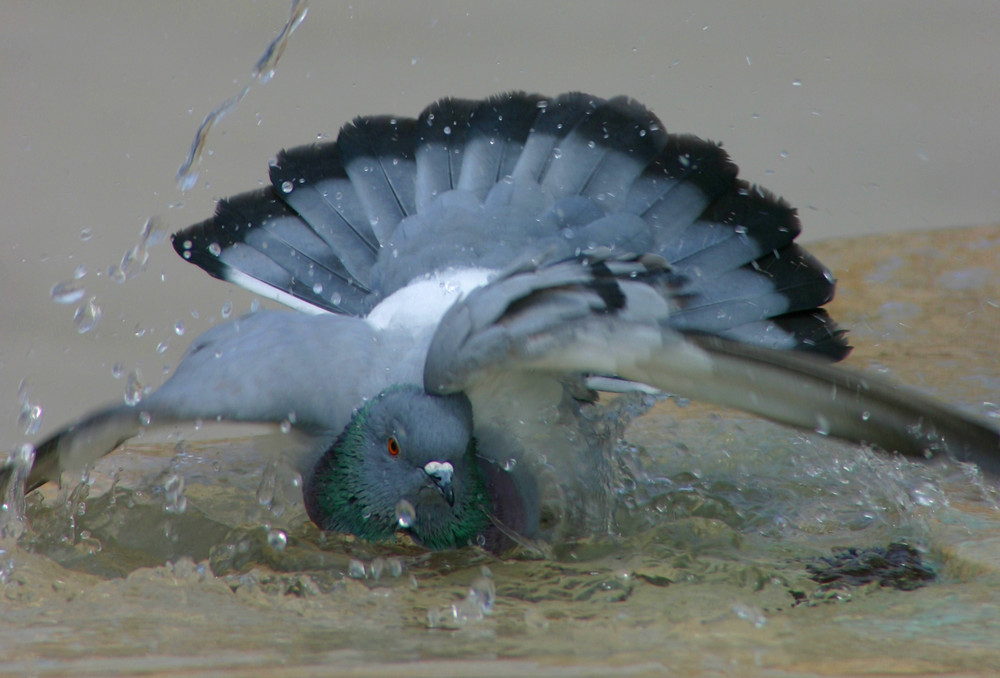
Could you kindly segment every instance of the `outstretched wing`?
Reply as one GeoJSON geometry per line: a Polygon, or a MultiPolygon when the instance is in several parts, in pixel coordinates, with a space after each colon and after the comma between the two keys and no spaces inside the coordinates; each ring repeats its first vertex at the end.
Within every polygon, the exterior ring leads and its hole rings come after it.
{"type": "Polygon", "coordinates": [[[512,373],[562,375],[598,375],[647,384],[671,393],[746,411],[786,424],[922,458],[944,453],[961,461],[972,461],[991,474],[1000,474],[1000,431],[992,424],[940,404],[916,392],[800,354],[747,345],[674,327],[674,318],[685,313],[683,282],[658,256],[630,257],[601,255],[561,262],[533,270],[515,271],[470,294],[446,313],[432,341],[424,371],[425,388],[431,393],[472,392],[495,378],[512,373]]]}
{"type": "MultiPolygon", "coordinates": [[[[58,478],[62,471],[84,468],[144,429],[214,421],[274,423],[289,422],[296,430],[322,441],[340,434],[358,405],[393,383],[419,383],[419,361],[403,359],[408,345],[395,352],[392,336],[374,331],[363,319],[331,315],[312,316],[284,311],[263,311],[220,325],[199,336],[192,344],[175,371],[163,385],[134,406],[118,404],[102,408],[61,429],[37,445],[36,458],[28,482],[28,490],[58,478]]],[[[312,459],[293,460],[304,474],[310,470],[312,459]]],[[[323,451],[320,445],[305,456],[323,451]]]]}

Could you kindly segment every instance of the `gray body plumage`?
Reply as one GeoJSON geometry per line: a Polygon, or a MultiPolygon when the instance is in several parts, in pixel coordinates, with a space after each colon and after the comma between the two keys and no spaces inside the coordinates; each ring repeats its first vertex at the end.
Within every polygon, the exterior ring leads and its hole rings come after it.
{"type": "MultiPolygon", "coordinates": [[[[792,241],[800,233],[793,208],[737,178],[737,169],[718,146],[692,137],[668,135],[657,118],[633,100],[604,100],[577,93],[551,99],[521,93],[476,102],[444,99],[415,118],[365,117],[344,128],[336,142],[282,152],[270,172],[273,186],[222,201],[214,218],[176,234],[174,248],[209,273],[309,313],[263,311],[217,327],[197,338],[172,377],[136,407],[109,407],[43,441],[30,479],[30,488],[58,477],[60,469],[86,464],[148,425],[215,419],[293,423],[317,442],[294,462],[306,478],[307,496],[318,468],[332,468],[330,444],[347,430],[357,410],[398,384],[421,389],[421,398],[464,394],[469,400],[479,468],[490,496],[493,528],[511,538],[560,538],[609,528],[614,480],[609,442],[596,432],[587,410],[596,396],[586,384],[647,392],[650,387],[735,407],[790,424],[920,457],[942,453],[1000,473],[1000,433],[991,424],[828,364],[849,351],[842,333],[821,308],[832,297],[835,283],[826,269],[792,241]]],[[[341,521],[326,526],[359,532],[341,521]]]]}

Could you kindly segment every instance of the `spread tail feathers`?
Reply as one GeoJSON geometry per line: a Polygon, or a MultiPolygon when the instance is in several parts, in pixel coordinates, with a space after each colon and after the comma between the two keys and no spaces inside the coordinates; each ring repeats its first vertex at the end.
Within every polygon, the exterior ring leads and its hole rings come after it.
{"type": "Polygon", "coordinates": [[[817,347],[802,339],[816,329],[816,313],[785,322],[792,314],[813,311],[832,298],[834,282],[828,271],[792,243],[801,230],[794,208],[738,178],[738,169],[719,145],[690,136],[670,134],[652,112],[626,96],[606,99],[576,92],[551,98],[515,92],[479,100],[443,99],[416,117],[363,117],[344,127],[336,142],[283,150],[271,167],[271,187],[220,201],[215,217],[173,236],[177,252],[212,275],[306,312],[366,316],[380,301],[418,277],[451,268],[504,269],[521,258],[566,257],[597,247],[660,255],[685,279],[686,310],[675,315],[675,328],[780,348],[820,350],[837,359],[846,354],[844,341],[826,341],[817,347]]]}

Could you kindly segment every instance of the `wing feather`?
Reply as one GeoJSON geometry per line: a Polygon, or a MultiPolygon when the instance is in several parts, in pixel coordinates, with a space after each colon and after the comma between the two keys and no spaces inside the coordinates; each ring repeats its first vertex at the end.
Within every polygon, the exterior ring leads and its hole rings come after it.
{"type": "Polygon", "coordinates": [[[499,375],[513,372],[612,377],[650,385],[671,393],[749,412],[785,424],[921,458],[943,455],[978,464],[984,471],[1000,475],[1000,432],[995,425],[873,376],[858,374],[818,359],[680,331],[671,326],[671,316],[684,302],[673,297],[671,271],[657,258],[589,258],[512,274],[472,293],[444,316],[430,347],[424,373],[425,388],[434,393],[470,392],[499,375]]]}

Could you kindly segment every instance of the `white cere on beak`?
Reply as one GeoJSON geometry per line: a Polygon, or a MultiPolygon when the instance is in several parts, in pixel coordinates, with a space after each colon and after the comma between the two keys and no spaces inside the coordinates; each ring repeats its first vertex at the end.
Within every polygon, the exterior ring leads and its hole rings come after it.
{"type": "Polygon", "coordinates": [[[424,470],[427,475],[437,479],[440,482],[446,485],[450,484],[454,470],[451,462],[443,462],[431,461],[424,466],[424,470]]]}

